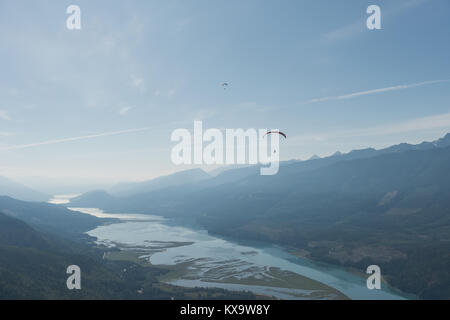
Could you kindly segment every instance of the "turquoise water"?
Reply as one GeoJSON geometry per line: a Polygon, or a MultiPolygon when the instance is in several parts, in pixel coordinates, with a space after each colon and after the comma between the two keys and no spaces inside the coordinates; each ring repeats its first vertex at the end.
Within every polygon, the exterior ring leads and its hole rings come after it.
{"type": "Polygon", "coordinates": [[[296,273],[321,282],[340,291],[352,299],[405,299],[406,297],[383,284],[381,290],[369,290],[366,286],[366,278],[357,275],[339,267],[324,265],[291,255],[283,248],[271,245],[265,245],[236,242],[211,235],[205,230],[176,224],[172,221],[156,216],[152,216],[132,214],[109,214],[97,209],[73,209],[75,210],[105,218],[114,217],[119,218],[120,222],[99,227],[87,233],[97,238],[99,243],[114,246],[114,243],[143,246],[160,251],[147,256],[153,265],[172,265],[185,262],[192,262],[188,272],[180,279],[170,282],[179,285],[193,287],[220,287],[233,290],[247,290],[262,294],[268,294],[284,299],[295,299],[294,293],[305,293],[304,290],[298,290],[238,284],[222,284],[213,282],[232,276],[238,279],[252,276],[258,278],[270,277],[268,267],[275,267],[296,273]],[[167,247],[177,242],[185,244],[177,247],[167,247]]]}

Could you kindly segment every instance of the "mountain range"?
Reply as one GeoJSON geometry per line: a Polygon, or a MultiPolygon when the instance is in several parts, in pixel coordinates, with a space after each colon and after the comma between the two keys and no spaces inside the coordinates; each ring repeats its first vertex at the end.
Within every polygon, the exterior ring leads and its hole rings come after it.
{"type": "Polygon", "coordinates": [[[370,264],[376,264],[380,266],[386,279],[395,287],[423,298],[450,298],[450,170],[450,133],[441,139],[416,145],[401,144],[378,150],[372,148],[352,151],[346,154],[337,153],[330,157],[305,161],[292,161],[281,163],[279,174],[272,176],[260,176],[258,166],[227,170],[214,177],[172,185],[147,192],[136,192],[127,196],[118,197],[103,191],[91,192],[73,200],[70,205],[96,207],[115,212],[131,212],[155,214],[169,217],[193,219],[211,232],[236,238],[259,240],[283,245],[308,258],[363,270],[370,264]]]}
{"type": "Polygon", "coordinates": [[[95,217],[70,210],[62,206],[41,202],[27,202],[0,195],[0,211],[7,215],[21,220],[32,226],[44,231],[59,235],[65,238],[75,239],[80,237],[86,232],[102,224],[105,221],[95,217]]]}
{"type": "Polygon", "coordinates": [[[119,261],[103,259],[105,249],[95,247],[88,238],[83,241],[72,241],[83,237],[83,230],[99,222],[94,216],[87,220],[85,215],[54,206],[44,206],[37,203],[28,203],[3,197],[0,202],[0,300],[78,300],[82,299],[141,300],[155,299],[159,300],[180,299],[256,299],[253,294],[246,292],[232,292],[220,289],[181,288],[161,283],[159,277],[168,273],[167,269],[147,265],[143,265],[130,261],[119,261]],[[66,281],[69,276],[66,271],[70,265],[79,265],[81,272],[81,290],[67,290],[66,281]],[[63,219],[53,219],[60,214],[63,219]]]}
{"type": "Polygon", "coordinates": [[[132,287],[127,287],[119,277],[99,262],[98,254],[84,246],[78,245],[55,236],[34,229],[24,222],[1,212],[0,213],[0,300],[31,299],[87,299],[118,298],[133,294],[132,287]],[[66,272],[67,266],[77,263],[83,269],[83,275],[82,290],[69,291],[66,286],[66,280],[68,276],[66,272]],[[122,292],[115,292],[109,288],[118,286],[122,287],[122,292]]]}
{"type": "Polygon", "coordinates": [[[108,190],[112,195],[121,196],[125,196],[142,193],[145,193],[160,189],[183,184],[194,183],[200,181],[205,180],[211,177],[208,173],[200,169],[191,169],[193,170],[188,170],[150,180],[142,182],[137,182],[121,183],[114,186],[108,190]]]}
{"type": "Polygon", "coordinates": [[[50,199],[50,196],[40,192],[21,184],[11,180],[5,177],[0,176],[0,196],[7,196],[26,201],[46,201],[50,199]]]}

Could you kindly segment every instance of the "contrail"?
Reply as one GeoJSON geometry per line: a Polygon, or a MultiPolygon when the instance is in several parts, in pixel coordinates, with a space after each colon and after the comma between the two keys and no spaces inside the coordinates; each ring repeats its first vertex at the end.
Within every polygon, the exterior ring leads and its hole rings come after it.
{"type": "Polygon", "coordinates": [[[357,97],[366,95],[370,95],[387,92],[392,91],[402,90],[421,86],[434,84],[446,82],[450,82],[450,78],[446,80],[439,80],[427,81],[413,84],[405,85],[399,85],[395,86],[376,89],[358,92],[348,94],[339,96],[332,96],[320,98],[313,99],[305,102],[302,104],[309,104],[316,103],[333,100],[338,100],[349,99],[357,97]]]}
{"type": "Polygon", "coordinates": [[[89,135],[75,137],[52,140],[28,144],[17,145],[4,147],[0,147],[0,151],[11,150],[21,149],[28,148],[45,145],[57,144],[67,142],[90,139],[95,138],[109,136],[124,134],[129,133],[145,131],[153,129],[153,127],[144,127],[140,128],[109,132],[89,135]]]}

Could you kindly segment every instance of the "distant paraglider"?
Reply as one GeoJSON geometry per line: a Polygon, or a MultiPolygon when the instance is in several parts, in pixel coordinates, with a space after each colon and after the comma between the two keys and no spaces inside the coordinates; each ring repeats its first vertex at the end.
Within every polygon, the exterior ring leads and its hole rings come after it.
{"type": "Polygon", "coordinates": [[[225,91],[229,85],[229,83],[224,82],[220,84],[222,85],[220,86],[222,86],[225,91]]]}
{"type": "Polygon", "coordinates": [[[269,131],[262,137],[265,137],[270,134],[278,134],[282,135],[286,140],[287,138],[286,134],[280,131],[269,131]]]}
{"type": "MultiPolygon", "coordinates": [[[[272,134],[278,134],[282,136],[286,139],[287,139],[287,138],[286,134],[280,131],[276,130],[271,130],[273,131],[268,131],[263,137],[264,139],[267,135],[272,134]]],[[[275,151],[274,149],[273,153],[277,153],[276,149],[275,151]]]]}

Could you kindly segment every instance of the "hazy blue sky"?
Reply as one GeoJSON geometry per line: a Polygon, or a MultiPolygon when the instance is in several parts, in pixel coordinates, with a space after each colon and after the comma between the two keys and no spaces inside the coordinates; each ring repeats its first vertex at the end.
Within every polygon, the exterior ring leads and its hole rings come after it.
{"type": "Polygon", "coordinates": [[[450,61],[450,0],[342,1],[261,0],[99,1],[22,1],[0,0],[0,175],[21,179],[32,176],[94,180],[105,182],[120,180],[141,180],[182,169],[170,162],[170,133],[176,128],[192,129],[194,120],[203,120],[206,128],[280,128],[289,135],[282,144],[282,159],[301,158],[366,147],[381,147],[400,142],[416,142],[435,139],[450,131],[450,81],[450,61]],[[366,27],[366,7],[376,3],[382,8],[382,30],[369,31],[366,27]],[[71,4],[80,5],[82,13],[82,31],[66,30],[66,8],[71,4]],[[219,84],[224,81],[232,84],[224,91],[219,84]],[[97,136],[111,131],[118,134],[97,136]]]}

